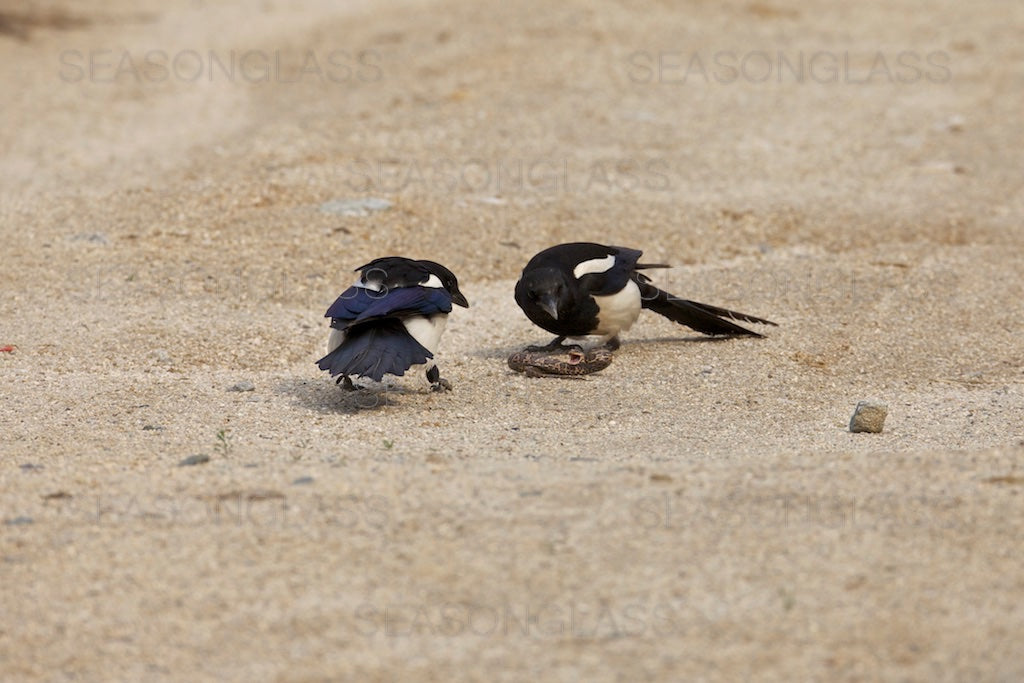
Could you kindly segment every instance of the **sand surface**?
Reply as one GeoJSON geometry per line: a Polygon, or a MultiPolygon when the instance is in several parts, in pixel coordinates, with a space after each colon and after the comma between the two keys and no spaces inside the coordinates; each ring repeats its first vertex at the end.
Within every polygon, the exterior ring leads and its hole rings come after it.
{"type": "Polygon", "coordinates": [[[181,0],[106,3],[0,2],[0,348],[0,467],[0,676],[4,680],[621,680],[1018,681],[1024,679],[1024,249],[1024,6],[1011,2],[769,2],[685,3],[263,2],[241,7],[181,0]],[[550,339],[515,307],[511,289],[525,261],[540,248],[577,238],[631,246],[675,267],[655,275],[669,292],[777,320],[765,340],[708,341],[650,313],[639,320],[608,370],[581,380],[529,380],[504,366],[509,352],[550,339]],[[472,308],[453,313],[437,359],[455,391],[431,395],[421,377],[396,378],[384,387],[347,396],[314,367],[327,339],[323,312],[362,262],[390,253],[439,260],[457,273],[472,308]],[[851,434],[846,426],[857,401],[884,400],[890,410],[883,434],[851,434]],[[383,199],[391,206],[356,216],[321,210],[325,201],[383,199]],[[179,461],[202,453],[209,462],[181,468],[179,461]]]}

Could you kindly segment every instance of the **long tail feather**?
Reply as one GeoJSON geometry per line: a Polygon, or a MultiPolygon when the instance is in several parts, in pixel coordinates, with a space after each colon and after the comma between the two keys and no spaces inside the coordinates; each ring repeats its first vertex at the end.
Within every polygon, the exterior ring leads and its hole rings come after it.
{"type": "Polygon", "coordinates": [[[730,320],[777,326],[773,321],[719,307],[679,298],[650,284],[645,277],[641,276],[635,280],[641,289],[642,306],[676,322],[708,335],[738,335],[762,337],[763,335],[736,324],[730,320]]]}

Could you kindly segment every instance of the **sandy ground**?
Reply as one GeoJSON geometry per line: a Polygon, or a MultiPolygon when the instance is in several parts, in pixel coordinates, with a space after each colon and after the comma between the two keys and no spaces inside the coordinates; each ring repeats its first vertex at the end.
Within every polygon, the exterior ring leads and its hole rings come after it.
{"type": "Polygon", "coordinates": [[[0,585],[0,676],[5,680],[623,680],[1018,681],[1024,679],[1024,440],[1023,250],[1024,188],[1024,7],[1013,2],[836,4],[823,2],[565,3],[251,3],[247,9],[180,0],[100,3],[0,3],[0,288],[0,383],[0,585]],[[641,318],[608,371],[580,380],[529,380],[505,368],[509,352],[550,337],[527,323],[511,298],[520,268],[537,249],[576,238],[627,245],[675,265],[656,280],[674,293],[777,320],[765,340],[706,341],[652,314],[641,318]],[[399,378],[381,389],[346,396],[313,366],[327,339],[322,313],[363,261],[393,253],[440,260],[456,272],[473,307],[453,313],[438,361],[456,390],[434,396],[420,377],[399,378]],[[859,399],[888,402],[884,434],[849,434],[846,422],[859,399]],[[384,198],[391,208],[352,216],[321,211],[325,201],[384,198]],[[198,453],[209,463],[178,467],[198,453]]]}

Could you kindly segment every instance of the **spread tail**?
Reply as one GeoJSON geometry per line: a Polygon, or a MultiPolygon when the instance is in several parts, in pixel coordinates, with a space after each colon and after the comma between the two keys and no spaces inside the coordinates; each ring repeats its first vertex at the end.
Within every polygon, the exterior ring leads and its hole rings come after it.
{"type": "Polygon", "coordinates": [[[425,363],[434,355],[413,338],[399,320],[390,319],[347,328],[343,343],[318,361],[318,368],[330,371],[331,376],[354,376],[367,377],[380,382],[385,374],[400,376],[413,365],[425,363]]]}

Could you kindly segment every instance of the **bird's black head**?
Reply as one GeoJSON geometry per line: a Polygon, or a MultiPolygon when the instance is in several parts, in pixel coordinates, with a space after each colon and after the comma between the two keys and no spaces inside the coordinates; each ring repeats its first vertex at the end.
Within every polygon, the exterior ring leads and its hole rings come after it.
{"type": "Polygon", "coordinates": [[[526,311],[529,306],[542,311],[553,320],[557,320],[571,309],[573,304],[573,299],[572,289],[566,279],[565,275],[561,270],[554,268],[538,268],[525,271],[516,287],[517,301],[526,311]]]}
{"type": "Polygon", "coordinates": [[[469,308],[469,304],[464,295],[460,292],[456,276],[449,270],[445,267],[435,262],[427,260],[421,260],[417,262],[439,279],[444,289],[451,295],[453,303],[463,307],[469,308]]]}

